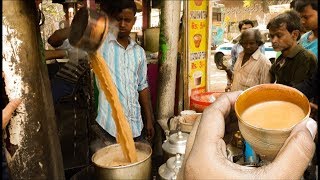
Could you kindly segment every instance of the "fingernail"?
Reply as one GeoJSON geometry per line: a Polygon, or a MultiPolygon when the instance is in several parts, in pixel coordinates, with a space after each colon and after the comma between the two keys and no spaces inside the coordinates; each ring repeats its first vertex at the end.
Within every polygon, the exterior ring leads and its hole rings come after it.
{"type": "Polygon", "coordinates": [[[317,132],[317,123],[311,118],[309,118],[306,124],[306,126],[310,133],[313,139],[315,139],[315,136],[317,132]]]}

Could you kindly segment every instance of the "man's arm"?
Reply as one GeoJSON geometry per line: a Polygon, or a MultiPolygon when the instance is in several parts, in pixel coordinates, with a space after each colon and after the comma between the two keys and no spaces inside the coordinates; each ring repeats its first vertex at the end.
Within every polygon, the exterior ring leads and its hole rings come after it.
{"type": "Polygon", "coordinates": [[[147,131],[147,138],[149,141],[152,140],[152,139],[154,135],[154,116],[152,107],[151,102],[151,98],[149,90],[149,88],[146,88],[141,91],[139,91],[139,102],[141,106],[143,115],[143,122],[145,127],[147,131]]]}
{"type": "Polygon", "coordinates": [[[67,58],[68,56],[68,52],[65,50],[45,50],[45,59],[47,60],[54,59],[58,59],[67,58]]]}
{"type": "Polygon", "coordinates": [[[224,65],[222,61],[221,61],[219,65],[221,66],[222,70],[225,70],[227,74],[227,77],[232,84],[233,78],[233,71],[234,65],[229,68],[228,68],[224,65]]]}
{"type": "Polygon", "coordinates": [[[231,69],[233,70],[235,62],[236,62],[237,58],[237,44],[236,44],[232,47],[231,52],[231,58],[232,62],[231,69]]]}
{"type": "Polygon", "coordinates": [[[232,84],[233,78],[233,73],[231,69],[227,69],[224,71],[226,71],[228,79],[229,79],[232,84]]]}

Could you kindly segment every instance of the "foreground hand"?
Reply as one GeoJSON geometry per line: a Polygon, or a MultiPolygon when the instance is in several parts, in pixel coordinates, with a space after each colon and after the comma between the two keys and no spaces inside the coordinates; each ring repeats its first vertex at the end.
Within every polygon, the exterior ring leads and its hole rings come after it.
{"type": "Polygon", "coordinates": [[[2,129],[4,129],[8,123],[12,116],[13,111],[14,112],[21,102],[21,99],[15,99],[13,100],[7,104],[7,105],[2,111],[2,129]]]}
{"type": "Polygon", "coordinates": [[[215,102],[204,111],[201,120],[196,122],[192,131],[189,136],[188,140],[183,164],[180,170],[178,177],[180,179],[299,179],[307,167],[313,156],[315,149],[315,143],[313,142],[317,129],[317,125],[315,121],[311,119],[302,122],[293,129],[289,137],[273,162],[265,166],[259,167],[257,168],[242,166],[232,162],[227,159],[226,149],[226,145],[223,139],[225,132],[225,119],[229,114],[240,92],[236,92],[226,93],[218,98],[215,102]]]}

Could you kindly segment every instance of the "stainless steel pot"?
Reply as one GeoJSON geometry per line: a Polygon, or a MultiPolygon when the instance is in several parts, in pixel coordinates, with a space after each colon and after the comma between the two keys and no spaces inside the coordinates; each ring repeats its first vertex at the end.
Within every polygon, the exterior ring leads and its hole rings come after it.
{"type": "Polygon", "coordinates": [[[152,148],[147,144],[139,142],[135,142],[135,145],[136,149],[145,153],[148,154],[146,158],[138,162],[123,166],[109,167],[103,167],[94,162],[98,161],[96,160],[104,156],[105,156],[109,149],[114,148],[115,148],[121,152],[121,148],[119,144],[111,145],[101,149],[96,152],[92,157],[92,161],[94,165],[95,169],[95,174],[98,180],[99,179],[132,179],[151,179],[151,173],[152,167],[151,160],[152,148]]]}
{"type": "Polygon", "coordinates": [[[182,165],[183,159],[183,155],[177,154],[176,155],[176,156],[168,159],[167,162],[160,166],[158,172],[160,176],[160,179],[169,180],[176,179],[179,171],[182,165]]]}
{"type": "Polygon", "coordinates": [[[74,17],[74,18],[71,24],[71,28],[69,38],[68,38],[71,45],[86,51],[89,52],[95,52],[100,46],[106,37],[108,30],[108,18],[106,14],[102,12],[99,12],[89,9],[83,7],[79,9],[74,17]]]}
{"type": "Polygon", "coordinates": [[[164,151],[164,159],[165,161],[169,159],[170,157],[174,157],[177,153],[182,154],[182,155],[185,154],[186,144],[188,137],[189,134],[178,131],[178,132],[173,134],[169,136],[167,140],[166,139],[162,145],[162,147],[164,151]]]}

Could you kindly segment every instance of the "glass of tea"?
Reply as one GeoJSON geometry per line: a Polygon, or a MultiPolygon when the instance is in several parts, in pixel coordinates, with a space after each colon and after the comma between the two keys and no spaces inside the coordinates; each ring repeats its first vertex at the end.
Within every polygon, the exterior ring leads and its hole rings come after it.
{"type": "Polygon", "coordinates": [[[295,125],[308,118],[310,113],[310,105],[308,99],[299,91],[291,87],[279,84],[262,84],[250,88],[242,92],[239,96],[235,104],[235,110],[238,120],[239,128],[242,136],[252,147],[254,151],[258,154],[262,160],[268,161],[272,161],[276,156],[293,129],[295,125]]]}

